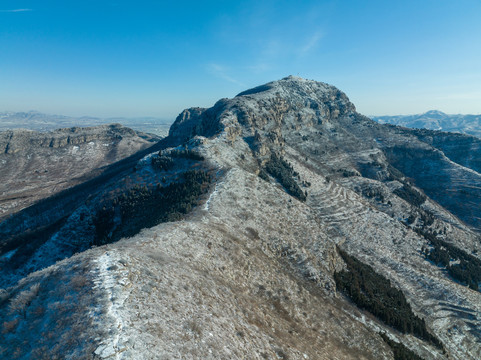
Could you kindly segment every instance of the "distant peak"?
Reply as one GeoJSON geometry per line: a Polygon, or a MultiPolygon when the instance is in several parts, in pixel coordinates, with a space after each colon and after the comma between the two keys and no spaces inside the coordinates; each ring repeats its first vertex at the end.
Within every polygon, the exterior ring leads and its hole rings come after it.
{"type": "Polygon", "coordinates": [[[443,112],[438,110],[431,110],[426,112],[422,115],[434,116],[432,115],[437,116],[443,116],[447,115],[443,112]]]}

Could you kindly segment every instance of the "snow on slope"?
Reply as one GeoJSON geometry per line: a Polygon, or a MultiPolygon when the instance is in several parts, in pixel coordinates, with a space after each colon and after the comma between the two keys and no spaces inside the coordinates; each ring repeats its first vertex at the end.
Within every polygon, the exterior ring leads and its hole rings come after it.
{"type": "MultiPolygon", "coordinates": [[[[427,241],[413,231],[405,219],[411,214],[431,209],[437,216],[432,226],[436,231],[445,227],[456,242],[474,250],[479,248],[476,234],[436,204],[428,200],[417,209],[393,193],[403,179],[385,180],[386,160],[376,140],[382,138],[426,147],[413,137],[400,137],[359,116],[343,93],[326,84],[290,77],[229,99],[220,100],[212,109],[185,111],[171,129],[171,136],[188,141],[188,145],[203,155],[216,172],[215,185],[200,205],[182,221],[159,224],[119,242],[87,250],[52,267],[31,275],[7,291],[2,309],[24,290],[28,290],[36,282],[40,283],[39,299],[50,309],[55,303],[68,304],[73,299],[89,304],[72,310],[76,318],[56,328],[57,318],[37,315],[35,299],[28,307],[24,317],[5,312],[0,315],[3,327],[1,356],[28,358],[45,348],[42,330],[58,329],[64,356],[68,358],[167,359],[245,359],[391,359],[393,353],[376,332],[382,330],[426,359],[476,359],[480,357],[481,294],[451,280],[442,269],[426,261],[420,254],[427,241]],[[332,273],[345,267],[335,248],[339,245],[387,277],[393,285],[404,292],[415,313],[423,318],[446,347],[446,355],[412,335],[402,334],[380,322],[366,311],[361,311],[336,290],[332,273]],[[277,152],[292,164],[302,188],[309,195],[305,203],[289,195],[277,179],[262,180],[257,174],[272,152],[277,152]],[[363,161],[381,165],[375,178],[363,177],[356,166],[363,161]],[[361,194],[366,187],[384,192],[387,198],[380,202],[361,194]],[[84,346],[72,344],[65,340],[71,328],[83,335],[84,346]],[[41,333],[43,337],[28,337],[29,347],[21,347],[26,328],[41,333]],[[60,277],[69,287],[46,286],[60,277]],[[72,296],[66,288],[76,289],[72,296]],[[43,321],[41,330],[36,320],[43,321]]],[[[51,358],[60,352],[44,350],[51,358]]]]}

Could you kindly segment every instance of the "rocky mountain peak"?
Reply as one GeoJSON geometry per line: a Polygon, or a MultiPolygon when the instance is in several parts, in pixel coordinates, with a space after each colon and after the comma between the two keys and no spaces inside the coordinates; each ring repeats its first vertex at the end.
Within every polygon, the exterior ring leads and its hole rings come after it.
{"type": "MultiPolygon", "coordinates": [[[[481,201],[481,141],[463,136],[380,125],[356,112],[346,95],[331,85],[290,76],[243,92],[231,99],[221,99],[213,107],[184,109],[171,128],[169,137],[104,169],[99,176],[13,215],[0,224],[0,288],[0,358],[63,358],[110,359],[183,358],[381,359],[404,358],[435,360],[481,358],[481,243],[479,239],[481,201]]],[[[8,154],[21,174],[8,173],[8,179],[24,178],[36,166],[27,184],[46,184],[47,175],[59,179],[60,161],[50,168],[40,169],[37,158],[20,169],[20,153],[8,154]]],[[[64,148],[77,158],[82,145],[63,148],[39,147],[56,152],[61,160],[69,159],[64,148]]],[[[92,163],[91,147],[87,142],[81,164],[92,163]]],[[[104,151],[115,145],[101,141],[96,146],[104,151]]]]}
{"type": "Polygon", "coordinates": [[[294,129],[298,130],[302,128],[333,121],[342,117],[355,113],[355,107],[344,93],[333,86],[322,82],[304,79],[299,77],[290,76],[280,80],[271,82],[242,92],[232,99],[222,99],[209,109],[193,108],[185,110],[179,115],[170,130],[169,136],[179,142],[183,142],[197,135],[208,137],[218,134],[223,130],[227,130],[227,136],[231,138],[240,135],[245,137],[253,136],[257,133],[270,139],[275,143],[282,143],[282,133],[294,129]]]}
{"type": "Polygon", "coordinates": [[[432,110],[425,112],[426,113],[420,115],[420,117],[426,117],[434,119],[441,119],[446,117],[448,115],[443,112],[438,110],[432,110]]]}

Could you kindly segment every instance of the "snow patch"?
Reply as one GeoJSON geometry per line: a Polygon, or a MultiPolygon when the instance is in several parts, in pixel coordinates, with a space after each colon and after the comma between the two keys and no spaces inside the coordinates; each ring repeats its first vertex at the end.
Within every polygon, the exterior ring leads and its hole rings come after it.
{"type": "Polygon", "coordinates": [[[210,206],[211,199],[216,195],[217,195],[218,191],[217,186],[218,188],[219,183],[216,183],[215,186],[214,190],[210,195],[204,206],[204,210],[208,211],[210,206]]]}
{"type": "MultiPolygon", "coordinates": [[[[129,294],[122,289],[129,284],[128,275],[128,269],[123,266],[115,250],[108,250],[94,261],[97,266],[94,283],[95,283],[94,289],[99,289],[104,292],[107,304],[103,306],[105,315],[104,317],[107,324],[101,324],[109,328],[108,335],[100,344],[94,353],[102,358],[120,359],[120,354],[128,349],[121,337],[125,325],[123,318],[123,304],[129,294]]],[[[91,311],[91,316],[96,316],[91,311]]]]}

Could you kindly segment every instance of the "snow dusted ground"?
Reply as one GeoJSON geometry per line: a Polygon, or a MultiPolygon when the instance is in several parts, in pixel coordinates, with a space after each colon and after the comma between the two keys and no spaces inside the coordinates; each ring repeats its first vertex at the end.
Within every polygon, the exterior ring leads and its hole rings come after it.
{"type": "MultiPolygon", "coordinates": [[[[126,318],[124,314],[123,304],[128,294],[122,289],[131,285],[128,278],[129,272],[127,268],[121,264],[122,262],[115,250],[106,251],[99,257],[92,261],[98,267],[92,271],[94,276],[94,288],[103,291],[106,301],[103,311],[105,311],[104,317],[109,320],[106,322],[113,324],[107,329],[108,337],[101,340],[100,344],[95,351],[95,354],[103,358],[108,358],[119,359],[120,354],[128,348],[123,344],[127,339],[122,339],[121,336],[125,323],[126,318]]],[[[96,321],[94,314],[98,311],[94,311],[92,315],[96,321]]],[[[104,326],[103,322],[100,326],[104,326]]]]}
{"type": "Polygon", "coordinates": [[[271,186],[252,174],[232,169],[225,174],[216,192],[211,193],[208,211],[202,205],[186,221],[162,224],[150,229],[146,229],[136,236],[105,247],[90,250],[90,263],[98,305],[91,307],[91,315],[97,327],[103,327],[107,334],[94,351],[99,358],[134,359],[182,359],[255,358],[287,356],[302,359],[331,359],[334,353],[339,359],[352,358],[352,354],[361,354],[361,358],[388,358],[389,351],[378,336],[369,332],[362,324],[346,326],[349,318],[339,307],[338,300],[324,296],[332,293],[332,287],[324,293],[313,282],[302,280],[305,269],[314,268],[325,273],[318,278],[319,284],[326,279],[329,270],[321,267],[321,262],[308,254],[303,244],[318,244],[320,253],[332,251],[323,247],[329,243],[320,240],[315,219],[309,216],[308,208],[290,197],[281,190],[271,186]],[[291,246],[295,257],[279,262],[282,246],[291,246]],[[261,200],[269,200],[274,205],[265,209],[261,200]],[[293,270],[299,278],[289,275],[293,270]],[[297,236],[301,241],[293,241],[297,236]]]}
{"type": "MultiPolygon", "coordinates": [[[[446,276],[445,271],[425,260],[421,255],[421,248],[429,243],[398,220],[379,210],[370,204],[361,196],[350,189],[365,179],[356,177],[342,178],[337,181],[328,182],[316,173],[304,167],[295,160],[300,158],[294,149],[286,148],[286,155],[303,179],[311,183],[308,203],[318,214],[319,221],[324,225],[332,241],[340,244],[359,259],[372,266],[401,289],[419,316],[425,319],[430,328],[434,330],[449,351],[452,358],[463,359],[478,359],[481,355],[481,293],[455,283],[446,276]],[[462,307],[468,316],[460,314],[458,306],[462,307]],[[450,306],[443,306],[439,305],[445,302],[450,306]]],[[[465,227],[453,227],[448,231],[449,236],[478,249],[480,245],[472,242],[477,238],[465,227]]],[[[389,198],[393,204],[389,210],[396,214],[401,214],[411,207],[403,201],[393,196],[389,198]]],[[[442,358],[442,356],[431,348],[419,343],[415,347],[424,358],[442,358]]],[[[406,336],[404,341],[411,349],[416,342],[406,336]]],[[[444,213],[437,204],[425,205],[438,207],[438,212],[444,213]]],[[[377,330],[377,324],[371,328],[377,330]]]]}
{"type": "MultiPolygon", "coordinates": [[[[183,221],[163,223],[112,244],[89,249],[25,277],[0,293],[0,358],[17,359],[41,358],[100,359],[392,359],[392,352],[379,335],[380,330],[407,346],[425,359],[481,359],[481,294],[451,280],[442,269],[425,260],[420,251],[428,242],[412,230],[405,221],[411,213],[421,211],[392,193],[403,184],[398,180],[382,182],[383,168],[373,178],[363,177],[356,165],[387,161],[374,139],[363,142],[351,135],[355,121],[364,122],[364,132],[372,135],[370,121],[353,116],[354,107],[343,93],[326,84],[290,77],[265,86],[268,90],[221,101],[215,105],[218,112],[196,122],[185,114],[185,123],[173,128],[174,135],[185,138],[219,121],[220,134],[209,138],[198,134],[187,144],[201,153],[215,174],[210,194],[183,221]],[[445,354],[413,336],[399,333],[358,308],[336,290],[332,274],[345,266],[335,249],[338,245],[388,278],[394,286],[402,290],[416,314],[424,318],[428,326],[444,344],[445,354]],[[288,195],[277,179],[262,180],[257,173],[272,151],[277,151],[295,168],[297,181],[308,194],[306,203],[288,195]],[[376,190],[385,197],[383,201],[363,196],[363,189],[376,190]],[[20,310],[12,305],[27,295],[31,297],[20,310]]],[[[436,215],[431,229],[444,231],[459,246],[471,251],[478,250],[477,235],[437,204],[428,200],[421,207],[436,215]]],[[[135,173],[122,180],[121,186],[152,186],[163,180],[161,174],[151,167],[149,154],[137,164],[135,173]]],[[[47,255],[61,245],[60,237],[54,237],[59,243],[46,242],[40,253],[47,255]]],[[[192,164],[184,159],[179,164],[189,170],[192,164]]],[[[106,186],[114,197],[116,189],[106,186]]]]}

